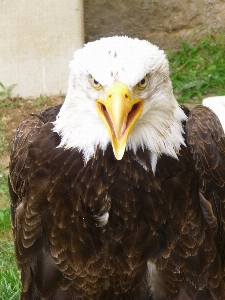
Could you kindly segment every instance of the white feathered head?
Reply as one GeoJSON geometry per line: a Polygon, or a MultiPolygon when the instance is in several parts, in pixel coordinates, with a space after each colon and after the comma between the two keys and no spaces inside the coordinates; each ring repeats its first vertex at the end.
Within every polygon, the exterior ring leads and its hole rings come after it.
{"type": "Polygon", "coordinates": [[[61,143],[58,147],[77,148],[83,153],[86,162],[92,157],[98,146],[104,151],[111,142],[115,156],[119,161],[123,157],[125,150],[130,149],[136,152],[138,148],[149,149],[153,155],[159,157],[162,153],[176,158],[180,149],[180,145],[184,143],[182,135],[182,122],[186,117],[174,97],[171,82],[169,76],[169,66],[164,52],[157,47],[146,41],[142,40],[116,36],[116,37],[103,38],[97,41],[86,44],[83,49],[77,50],[70,65],[70,74],[66,99],[54,124],[54,129],[61,137],[61,143]]]}

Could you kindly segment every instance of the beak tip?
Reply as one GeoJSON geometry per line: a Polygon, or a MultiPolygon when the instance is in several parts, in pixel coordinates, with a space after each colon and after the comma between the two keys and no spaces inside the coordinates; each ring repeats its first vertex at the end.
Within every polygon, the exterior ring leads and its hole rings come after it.
{"type": "Polygon", "coordinates": [[[116,151],[114,151],[115,158],[118,160],[122,160],[122,159],[124,155],[125,149],[119,149],[116,151]]]}

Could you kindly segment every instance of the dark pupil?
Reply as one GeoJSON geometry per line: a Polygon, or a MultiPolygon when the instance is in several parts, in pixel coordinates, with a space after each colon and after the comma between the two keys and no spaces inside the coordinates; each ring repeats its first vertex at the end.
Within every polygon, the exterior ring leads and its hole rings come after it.
{"type": "Polygon", "coordinates": [[[142,79],[140,83],[142,84],[140,85],[144,85],[145,83],[145,79],[142,79]]]}
{"type": "Polygon", "coordinates": [[[97,85],[100,83],[94,79],[94,84],[97,85]]]}

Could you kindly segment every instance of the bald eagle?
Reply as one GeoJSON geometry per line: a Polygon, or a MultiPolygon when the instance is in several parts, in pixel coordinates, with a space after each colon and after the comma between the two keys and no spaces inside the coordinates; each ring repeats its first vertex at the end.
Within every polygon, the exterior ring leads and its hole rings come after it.
{"type": "Polygon", "coordinates": [[[225,188],[225,134],[217,116],[208,107],[198,106],[191,111],[179,105],[174,98],[167,59],[163,51],[146,41],[124,37],[111,37],[88,43],[83,49],[77,50],[71,63],[67,94],[64,104],[46,110],[30,117],[19,125],[13,143],[10,162],[9,183],[11,199],[11,216],[17,264],[21,273],[22,286],[21,299],[26,300],[148,300],[153,299],[200,300],[225,299],[225,188]]]}

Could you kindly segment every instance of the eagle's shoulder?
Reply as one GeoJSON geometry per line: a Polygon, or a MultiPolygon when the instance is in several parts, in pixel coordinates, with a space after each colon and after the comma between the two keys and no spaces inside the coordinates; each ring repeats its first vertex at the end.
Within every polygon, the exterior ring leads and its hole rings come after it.
{"type": "Polygon", "coordinates": [[[63,105],[56,105],[58,106],[51,107],[43,111],[38,115],[41,120],[45,123],[50,122],[54,122],[62,106],[63,105]]]}
{"type": "MultiPolygon", "coordinates": [[[[27,173],[29,169],[28,150],[30,146],[37,138],[42,128],[45,124],[50,123],[54,121],[60,109],[61,105],[52,107],[44,111],[39,114],[33,114],[23,121],[18,127],[16,131],[12,145],[12,148],[10,158],[10,182],[15,193],[22,197],[25,191],[24,190],[26,185],[27,173]]],[[[47,141],[47,135],[46,138],[47,141]]]]}
{"type": "Polygon", "coordinates": [[[185,128],[186,134],[186,140],[193,157],[200,182],[200,186],[201,190],[205,193],[210,193],[210,188],[208,192],[204,183],[212,180],[216,185],[221,186],[225,186],[225,134],[218,118],[214,112],[210,109],[201,105],[198,105],[191,111],[188,117],[185,128]]]}

